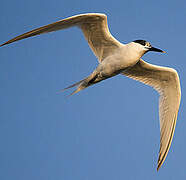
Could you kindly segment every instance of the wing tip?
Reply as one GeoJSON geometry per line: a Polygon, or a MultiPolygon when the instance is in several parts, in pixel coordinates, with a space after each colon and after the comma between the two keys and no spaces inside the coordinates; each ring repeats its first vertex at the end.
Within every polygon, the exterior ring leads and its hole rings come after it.
{"type": "Polygon", "coordinates": [[[2,44],[0,44],[0,48],[1,47],[5,45],[9,43],[6,42],[2,44]]]}
{"type": "Polygon", "coordinates": [[[157,168],[157,172],[158,172],[161,166],[161,164],[158,164],[157,168]]]}
{"type": "Polygon", "coordinates": [[[0,44],[0,47],[3,47],[4,46],[12,43],[20,40],[21,39],[12,38],[14,39],[11,39],[7,41],[2,44],[0,44]]]}
{"type": "Polygon", "coordinates": [[[161,153],[159,151],[159,156],[158,161],[157,170],[158,172],[160,168],[164,162],[166,157],[164,153],[164,156],[161,156],[161,153]]]}

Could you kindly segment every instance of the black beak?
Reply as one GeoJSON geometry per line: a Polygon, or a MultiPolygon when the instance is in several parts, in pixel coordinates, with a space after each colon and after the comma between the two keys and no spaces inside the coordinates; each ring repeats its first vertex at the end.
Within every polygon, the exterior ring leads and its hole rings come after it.
{"type": "Polygon", "coordinates": [[[153,47],[149,48],[149,51],[153,51],[158,52],[165,53],[167,52],[163,51],[160,49],[153,47]]]}

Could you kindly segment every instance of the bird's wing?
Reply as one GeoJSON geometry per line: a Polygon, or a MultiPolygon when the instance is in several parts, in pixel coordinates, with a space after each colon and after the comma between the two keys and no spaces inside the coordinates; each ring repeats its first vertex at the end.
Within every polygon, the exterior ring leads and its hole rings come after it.
{"type": "Polygon", "coordinates": [[[170,147],[172,140],[176,124],[177,116],[179,108],[181,97],[180,81],[177,73],[175,69],[164,67],[156,66],[145,62],[141,59],[140,60],[135,66],[134,66],[122,72],[122,74],[131,78],[135,80],[137,80],[147,85],[151,86],[155,89],[160,93],[159,105],[160,131],[160,146],[158,164],[157,170],[160,168],[164,161],[166,157],[170,147]]]}
{"type": "Polygon", "coordinates": [[[104,58],[113,53],[113,51],[119,47],[120,43],[110,34],[107,23],[107,16],[103,14],[95,13],[89,13],[87,14],[82,14],[70,17],[56,22],[33,30],[25,33],[14,38],[0,45],[1,46],[3,46],[19,40],[49,32],[55,31],[68,28],[74,26],[78,26],[83,31],[84,35],[87,40],[89,45],[96,56],[101,62],[104,58]]]}

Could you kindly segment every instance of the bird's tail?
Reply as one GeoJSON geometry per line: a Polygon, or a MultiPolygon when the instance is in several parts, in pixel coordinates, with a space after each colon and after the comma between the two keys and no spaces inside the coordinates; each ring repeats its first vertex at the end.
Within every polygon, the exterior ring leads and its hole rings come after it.
{"type": "Polygon", "coordinates": [[[82,90],[86,87],[83,88],[81,84],[83,83],[83,81],[87,80],[85,79],[82,80],[71,85],[65,88],[58,92],[64,92],[64,91],[74,87],[77,87],[76,90],[73,91],[69,96],[70,96],[80,91],[81,90],[82,90]]]}
{"type": "Polygon", "coordinates": [[[96,81],[96,80],[98,76],[97,72],[95,70],[91,75],[84,79],[69,86],[58,92],[62,92],[68,89],[75,87],[77,87],[76,90],[73,91],[69,96],[73,95],[82,90],[100,81],[96,81]]]}

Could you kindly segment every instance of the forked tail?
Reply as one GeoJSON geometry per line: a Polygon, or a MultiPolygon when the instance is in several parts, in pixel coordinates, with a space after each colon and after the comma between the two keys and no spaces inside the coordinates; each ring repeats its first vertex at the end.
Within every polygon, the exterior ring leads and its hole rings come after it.
{"type": "Polygon", "coordinates": [[[71,88],[76,87],[77,87],[76,90],[73,91],[69,96],[70,96],[76,93],[85,88],[86,87],[82,88],[81,83],[83,83],[83,81],[87,80],[85,79],[83,80],[82,80],[71,85],[61,90],[60,92],[62,92],[71,88]]]}
{"type": "Polygon", "coordinates": [[[62,92],[68,89],[75,87],[77,87],[76,90],[73,91],[69,96],[73,95],[78,92],[100,81],[97,81],[98,74],[97,74],[95,70],[91,75],[84,79],[69,86],[60,91],[61,92],[62,92]]]}

